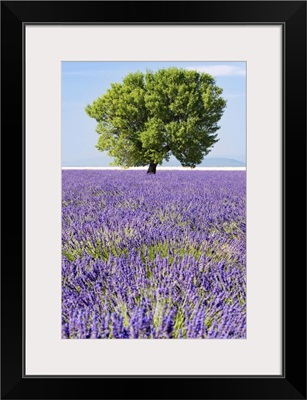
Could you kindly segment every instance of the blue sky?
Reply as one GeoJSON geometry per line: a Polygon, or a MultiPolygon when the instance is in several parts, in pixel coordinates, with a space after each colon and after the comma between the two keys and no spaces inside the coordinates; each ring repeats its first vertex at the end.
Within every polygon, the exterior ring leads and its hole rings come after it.
{"type": "MultiPolygon", "coordinates": [[[[62,62],[62,166],[73,166],[77,167],[94,166],[106,166],[114,160],[104,152],[99,152],[95,147],[98,137],[96,130],[96,121],[88,116],[84,110],[87,104],[91,104],[95,99],[103,95],[113,82],[121,82],[128,73],[138,71],[145,72],[147,68],[152,71],[173,66],[189,69],[195,69],[201,72],[207,72],[215,77],[217,85],[223,89],[223,96],[227,101],[227,106],[219,123],[220,129],[218,133],[219,140],[206,158],[227,158],[237,160],[245,164],[246,158],[246,64],[241,62],[115,62],[62,62]]],[[[172,158],[172,166],[176,161],[172,158]]],[[[162,164],[167,166],[167,162],[162,164]]]]}

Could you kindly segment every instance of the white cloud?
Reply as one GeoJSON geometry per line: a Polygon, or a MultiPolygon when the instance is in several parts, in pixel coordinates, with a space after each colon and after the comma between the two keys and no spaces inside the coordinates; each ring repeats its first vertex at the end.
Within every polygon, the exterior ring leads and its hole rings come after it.
{"type": "Polygon", "coordinates": [[[246,72],[244,68],[238,66],[224,65],[212,65],[210,66],[201,66],[189,67],[186,69],[191,70],[195,70],[199,72],[202,72],[207,73],[214,76],[245,76],[246,72]]]}

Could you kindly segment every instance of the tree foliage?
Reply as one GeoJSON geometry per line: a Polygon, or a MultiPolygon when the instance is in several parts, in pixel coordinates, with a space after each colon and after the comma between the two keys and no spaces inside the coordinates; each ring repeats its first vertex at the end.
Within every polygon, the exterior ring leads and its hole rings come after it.
{"type": "Polygon", "coordinates": [[[202,161],[204,156],[208,154],[212,146],[218,141],[217,132],[219,128],[218,123],[226,106],[226,101],[221,97],[222,89],[216,86],[214,78],[208,74],[190,70],[173,68],[161,69],[156,72],[146,71],[146,73],[137,72],[128,74],[121,83],[113,83],[106,93],[85,108],[88,115],[98,122],[96,130],[99,135],[96,147],[101,151],[107,151],[110,156],[114,157],[114,165],[127,167],[136,166],[144,166],[150,163],[161,164],[163,160],[168,161],[171,154],[175,156],[183,166],[194,167],[202,161]]]}

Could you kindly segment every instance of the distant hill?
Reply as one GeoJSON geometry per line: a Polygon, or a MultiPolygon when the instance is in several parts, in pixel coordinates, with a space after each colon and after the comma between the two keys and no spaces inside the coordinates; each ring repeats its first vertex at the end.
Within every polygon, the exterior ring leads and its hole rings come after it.
{"type": "MultiPolygon", "coordinates": [[[[206,157],[200,165],[196,165],[199,167],[245,167],[245,163],[242,162],[234,159],[213,157],[206,157]]],[[[162,166],[180,166],[180,163],[175,159],[171,159],[168,163],[164,162],[162,166]]]]}
{"type": "MultiPolygon", "coordinates": [[[[65,167],[108,167],[110,163],[110,159],[102,156],[100,157],[95,157],[86,159],[82,159],[74,161],[63,161],[62,166],[65,167]]],[[[198,167],[245,167],[245,163],[242,162],[235,159],[224,158],[214,157],[207,157],[198,167]]],[[[171,166],[169,167],[182,166],[173,156],[169,162],[163,162],[163,166],[166,167],[171,166]]]]}
{"type": "Polygon", "coordinates": [[[242,162],[234,159],[222,158],[206,158],[208,159],[204,159],[200,166],[209,167],[245,167],[245,163],[242,162]]]}

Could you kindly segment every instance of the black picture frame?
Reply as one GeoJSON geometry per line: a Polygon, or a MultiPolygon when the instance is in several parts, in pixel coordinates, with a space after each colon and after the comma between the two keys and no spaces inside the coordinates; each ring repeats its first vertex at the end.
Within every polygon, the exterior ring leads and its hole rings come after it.
{"type": "Polygon", "coordinates": [[[123,1],[1,1],[1,88],[2,93],[1,120],[1,213],[2,220],[1,250],[1,398],[6,399],[213,399],[306,399],[306,76],[306,1],[300,1],[139,1],[135,2],[123,1]],[[23,31],[25,24],[51,24],[227,24],[282,24],[284,33],[283,98],[283,267],[283,374],[279,376],[152,376],[98,377],[60,376],[56,377],[42,376],[33,377],[24,375],[24,300],[25,242],[25,179],[24,82],[23,75],[24,53],[23,31]]]}

